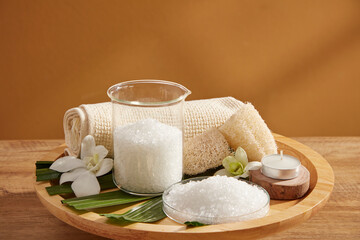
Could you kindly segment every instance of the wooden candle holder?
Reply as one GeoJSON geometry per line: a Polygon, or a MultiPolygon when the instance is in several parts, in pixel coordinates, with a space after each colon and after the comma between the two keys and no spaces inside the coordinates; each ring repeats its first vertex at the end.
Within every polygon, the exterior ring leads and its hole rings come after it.
{"type": "Polygon", "coordinates": [[[259,170],[251,171],[250,177],[250,181],[254,182],[264,188],[269,194],[271,199],[282,200],[288,200],[297,199],[303,197],[309,189],[310,181],[310,174],[308,170],[302,165],[299,170],[299,175],[295,178],[287,180],[282,180],[270,178],[262,174],[260,168],[259,170]]]}

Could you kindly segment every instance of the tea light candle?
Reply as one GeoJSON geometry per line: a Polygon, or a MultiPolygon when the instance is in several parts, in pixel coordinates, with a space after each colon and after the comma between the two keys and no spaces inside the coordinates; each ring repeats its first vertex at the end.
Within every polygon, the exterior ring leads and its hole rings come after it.
{"type": "Polygon", "coordinates": [[[300,161],[296,158],[292,156],[283,154],[283,151],[280,151],[280,154],[276,154],[268,155],[262,158],[262,168],[261,170],[262,174],[268,177],[281,180],[292,179],[298,176],[301,165],[300,161]]]}

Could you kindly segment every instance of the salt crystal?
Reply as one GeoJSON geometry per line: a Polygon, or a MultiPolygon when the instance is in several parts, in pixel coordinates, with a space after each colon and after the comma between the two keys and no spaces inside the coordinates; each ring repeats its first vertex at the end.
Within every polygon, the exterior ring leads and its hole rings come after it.
{"type": "Polygon", "coordinates": [[[183,184],[179,183],[174,185],[168,190],[163,195],[164,204],[163,208],[165,213],[171,218],[181,223],[188,221],[195,221],[207,224],[214,224],[243,221],[263,217],[269,212],[269,197],[266,191],[257,186],[231,177],[221,176],[213,176],[200,181],[191,181],[183,184]]]}
{"type": "Polygon", "coordinates": [[[161,193],[172,184],[182,180],[182,132],[178,128],[164,124],[154,119],[144,119],[132,124],[117,127],[114,132],[114,174],[116,183],[126,190],[131,192],[140,193],[161,193]]]}

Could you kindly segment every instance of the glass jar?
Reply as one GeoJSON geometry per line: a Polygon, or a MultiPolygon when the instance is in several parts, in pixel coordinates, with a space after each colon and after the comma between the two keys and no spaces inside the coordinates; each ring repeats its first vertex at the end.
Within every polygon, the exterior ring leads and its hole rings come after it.
{"type": "Polygon", "coordinates": [[[183,172],[183,107],[185,98],[191,93],[188,89],[179,84],[171,82],[159,80],[136,80],[119,83],[109,88],[107,92],[112,101],[114,153],[114,182],[122,190],[131,194],[144,196],[155,195],[159,195],[168,187],[173,184],[182,180],[183,172]]]}

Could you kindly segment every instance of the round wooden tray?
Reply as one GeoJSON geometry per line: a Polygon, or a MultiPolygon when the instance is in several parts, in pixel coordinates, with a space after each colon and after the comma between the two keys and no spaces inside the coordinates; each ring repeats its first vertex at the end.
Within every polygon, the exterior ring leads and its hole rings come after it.
{"type": "MultiPolygon", "coordinates": [[[[185,239],[251,239],[263,237],[286,229],[296,225],[308,219],[320,209],[327,202],[334,185],[334,176],[332,168],[326,160],[319,154],[310,148],[296,141],[277,134],[274,134],[278,147],[283,150],[285,154],[296,156],[309,171],[311,175],[310,188],[307,194],[301,199],[287,201],[283,200],[271,200],[269,214],[264,218],[241,222],[206,226],[191,228],[185,226],[177,223],[167,218],[155,223],[135,223],[127,225],[119,225],[98,214],[103,213],[122,213],[133,207],[128,205],[126,207],[120,206],[101,208],[95,210],[83,211],[74,210],[73,208],[62,205],[61,200],[63,199],[60,195],[53,196],[49,196],[44,187],[50,186],[50,182],[35,182],[35,189],[38,196],[43,205],[54,215],[61,220],[77,228],[90,233],[114,239],[169,239],[173,240],[178,239],[184,240],[185,239]]],[[[58,158],[64,151],[65,145],[63,145],[52,151],[44,160],[53,160],[58,158]]]]}

